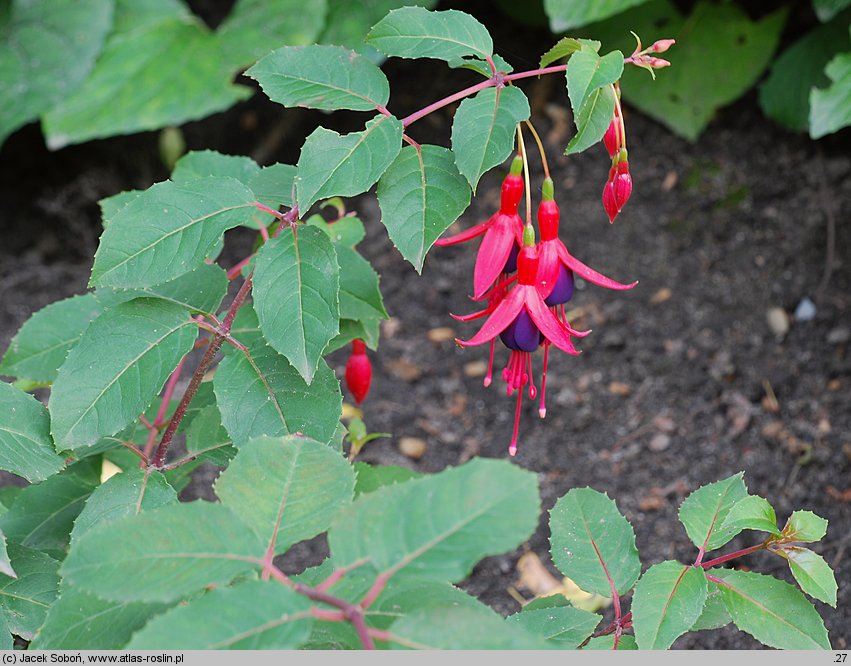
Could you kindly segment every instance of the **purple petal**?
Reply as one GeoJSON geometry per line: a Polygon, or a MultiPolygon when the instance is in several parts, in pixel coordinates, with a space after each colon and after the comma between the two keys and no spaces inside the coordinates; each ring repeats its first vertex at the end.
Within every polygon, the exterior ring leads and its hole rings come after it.
{"type": "Polygon", "coordinates": [[[541,339],[541,334],[524,307],[520,312],[513,322],[500,334],[501,341],[510,349],[517,351],[531,352],[536,350],[540,343],[541,339]]]}

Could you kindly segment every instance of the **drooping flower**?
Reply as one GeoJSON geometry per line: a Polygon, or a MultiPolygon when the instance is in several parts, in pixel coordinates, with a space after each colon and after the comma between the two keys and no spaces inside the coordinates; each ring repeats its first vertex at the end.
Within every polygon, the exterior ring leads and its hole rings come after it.
{"type": "Polygon", "coordinates": [[[372,376],[372,369],[370,360],[366,353],[366,349],[364,341],[359,339],[352,340],[352,351],[346,365],[345,374],[346,385],[354,398],[357,405],[360,405],[366,397],[370,389],[372,376]]]}
{"type": "Polygon", "coordinates": [[[437,240],[435,246],[447,246],[464,242],[483,235],[478,252],[474,270],[474,296],[476,300],[481,299],[491,286],[500,280],[500,275],[515,271],[516,255],[522,243],[523,222],[517,211],[524,189],[523,179],[521,175],[523,163],[519,156],[514,159],[509,173],[503,181],[501,189],[501,203],[499,211],[486,221],[456,235],[437,240]]]}
{"type": "Polygon", "coordinates": [[[551,344],[571,355],[580,353],[574,347],[571,338],[587,335],[590,331],[580,332],[558,319],[546,304],[538,289],[539,250],[534,244],[534,231],[528,226],[524,235],[524,244],[517,258],[517,284],[502,299],[499,303],[464,319],[490,315],[481,328],[473,337],[466,341],[456,339],[457,344],[462,347],[478,345],[494,341],[497,335],[510,350],[508,363],[503,373],[509,395],[517,391],[514,427],[509,449],[512,456],[516,453],[519,422],[524,386],[529,385],[528,394],[532,400],[537,394],[532,373],[531,353],[543,343],[551,344]]]}

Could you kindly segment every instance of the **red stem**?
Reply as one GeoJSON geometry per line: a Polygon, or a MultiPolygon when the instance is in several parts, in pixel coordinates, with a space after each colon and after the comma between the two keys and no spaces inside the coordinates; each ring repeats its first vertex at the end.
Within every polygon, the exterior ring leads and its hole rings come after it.
{"type": "Polygon", "coordinates": [[[699,564],[702,568],[707,569],[722,563],[766,548],[768,542],[764,542],[738,551],[736,551],[699,564]]]}

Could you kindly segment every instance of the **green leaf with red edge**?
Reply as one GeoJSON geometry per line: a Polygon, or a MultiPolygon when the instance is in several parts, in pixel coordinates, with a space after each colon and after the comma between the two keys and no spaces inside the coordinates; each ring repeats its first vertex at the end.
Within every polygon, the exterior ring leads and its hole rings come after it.
{"type": "Polygon", "coordinates": [[[754,572],[736,571],[722,571],[714,573],[722,582],[718,585],[725,604],[736,626],[769,647],[798,650],[829,650],[831,646],[822,618],[800,591],[786,582],[754,572]]]}
{"type": "Polygon", "coordinates": [[[97,251],[90,281],[93,286],[136,288],[160,284],[174,279],[200,265],[221,240],[224,231],[249,221],[255,211],[256,197],[246,186],[231,177],[203,177],[180,183],[168,181],[156,184],[131,200],[108,220],[97,251]]]}
{"type": "Polygon", "coordinates": [[[527,98],[519,88],[509,86],[501,88],[488,88],[461,102],[454,116],[452,127],[452,149],[458,170],[468,181],[474,192],[481,176],[490,169],[504,161],[513,151],[518,123],[529,118],[530,110],[527,98]]]}
{"type": "Polygon", "coordinates": [[[642,4],[648,0],[544,0],[544,8],[549,19],[551,30],[555,33],[563,32],[571,28],[586,25],[592,22],[600,20],[621,12],[636,5],[642,4]]]}
{"type": "Polygon", "coordinates": [[[184,355],[191,350],[197,335],[197,329],[187,310],[177,305],[156,299],[143,298],[120,304],[107,310],[89,326],[60,369],[53,387],[48,407],[52,418],[51,429],[57,448],[72,450],[88,446],[101,437],[115,434],[135,419],[147,408],[184,355]]]}
{"type": "Polygon", "coordinates": [[[47,411],[41,403],[32,396],[5,382],[0,382],[0,468],[18,475],[32,482],[42,481],[57,473],[65,467],[64,458],[57,454],[50,436],[50,420],[47,411]]]}
{"type": "Polygon", "coordinates": [[[737,533],[744,529],[748,529],[767,532],[777,535],[782,534],[777,527],[775,511],[768,501],[759,496],[748,495],[737,502],[732,506],[723,523],[722,528],[732,530],[737,533]]]}
{"type": "Polygon", "coordinates": [[[287,107],[297,106],[328,110],[346,109],[358,111],[371,111],[386,105],[389,98],[389,84],[383,72],[367,58],[343,47],[323,45],[311,45],[298,47],[284,47],[271,52],[244,73],[248,76],[255,79],[270,99],[287,107]]]}
{"type": "Polygon", "coordinates": [[[324,532],[338,513],[351,502],[355,480],[354,472],[351,466],[340,454],[325,444],[300,436],[289,436],[280,438],[264,437],[253,439],[243,446],[215,483],[214,490],[224,506],[228,507],[259,534],[276,554],[284,553],[294,544],[324,532]]]}
{"type": "Polygon", "coordinates": [[[808,542],[816,542],[822,539],[826,534],[828,525],[828,521],[813,512],[804,510],[793,511],[782,531],[784,538],[789,541],[808,542]]]}
{"type": "Polygon", "coordinates": [[[836,608],[837,594],[838,588],[834,573],[823,557],[809,549],[795,546],[783,546],[769,549],[787,560],[792,573],[802,590],[811,596],[836,608]]]}
{"type": "Polygon", "coordinates": [[[254,305],[261,329],[269,345],[285,356],[307,383],[311,382],[326,344],[339,333],[339,268],[334,247],[326,233],[312,226],[301,226],[292,230],[286,229],[277,237],[265,243],[256,257],[253,284],[254,305]]]}
{"type": "Polygon", "coordinates": [[[690,494],[682,503],[679,510],[679,518],[693,544],[707,552],[723,546],[744,528],[724,527],[724,521],[734,505],[749,494],[743,480],[743,471],[728,478],[702,487],[690,494]]]}
{"type": "Polygon", "coordinates": [[[451,151],[437,146],[425,145],[420,147],[408,146],[402,149],[397,157],[379,181],[377,194],[381,211],[381,219],[391,239],[404,258],[412,264],[417,272],[421,272],[425,256],[435,241],[463,212],[469,204],[471,193],[468,182],[458,171],[451,151]]]}
{"type": "Polygon", "coordinates": [[[390,12],[373,27],[366,39],[367,43],[388,56],[407,58],[432,58],[449,61],[468,56],[473,56],[485,59],[493,54],[493,45],[491,37],[486,28],[470,15],[456,10],[430,11],[420,7],[404,7],[390,12]]]}
{"type": "Polygon", "coordinates": [[[209,586],[225,584],[238,576],[256,569],[265,552],[266,543],[236,515],[224,506],[201,501],[168,505],[94,528],[81,537],[71,550],[60,571],[70,584],[108,600],[170,602],[209,586]]]}
{"type": "Polygon", "coordinates": [[[557,501],[550,513],[551,553],[553,562],[562,573],[575,581],[577,585],[585,591],[611,597],[613,588],[619,594],[624,594],[631,589],[640,575],[641,567],[632,526],[619,512],[614,501],[604,494],[589,488],[579,488],[570,491],[557,501]]]}
{"type": "Polygon", "coordinates": [[[376,570],[408,578],[413,577],[457,581],[463,579],[481,558],[511,550],[529,537],[538,523],[539,501],[536,476],[503,460],[475,459],[467,464],[430,476],[383,487],[359,497],[338,515],[327,536],[334,563],[339,567],[365,561],[376,570]]]}
{"type": "Polygon", "coordinates": [[[297,167],[298,173],[296,184],[299,210],[304,213],[319,199],[335,196],[353,196],[365,192],[376,182],[400,152],[403,129],[401,122],[393,116],[380,114],[367,122],[364,131],[341,135],[336,132],[319,127],[308,137],[302,147],[297,167]]]}
{"type": "Polygon", "coordinates": [[[665,561],[653,566],[644,573],[636,585],[632,605],[633,623],[636,640],[640,649],[661,650],[667,649],[678,637],[690,630],[703,611],[707,595],[707,582],[702,568],[684,565],[675,561],[665,561]]]}

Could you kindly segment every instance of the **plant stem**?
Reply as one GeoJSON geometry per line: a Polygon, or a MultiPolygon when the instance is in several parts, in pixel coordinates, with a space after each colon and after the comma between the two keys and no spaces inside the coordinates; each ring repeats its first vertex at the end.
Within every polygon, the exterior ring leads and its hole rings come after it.
{"type": "Polygon", "coordinates": [[[526,218],[525,225],[531,225],[531,201],[530,180],[527,153],[522,134],[522,129],[519,123],[516,129],[518,144],[523,162],[523,168],[525,184],[526,218]]]}
{"type": "Polygon", "coordinates": [[[699,563],[702,568],[707,569],[722,563],[766,548],[768,543],[767,541],[744,549],[727,554],[705,562],[699,563]]]}
{"type": "Polygon", "coordinates": [[[550,179],[550,174],[548,166],[548,163],[543,145],[539,135],[530,121],[526,119],[525,124],[532,133],[540,153],[544,174],[546,179],[550,179]]]}

